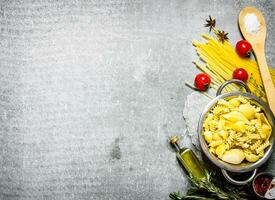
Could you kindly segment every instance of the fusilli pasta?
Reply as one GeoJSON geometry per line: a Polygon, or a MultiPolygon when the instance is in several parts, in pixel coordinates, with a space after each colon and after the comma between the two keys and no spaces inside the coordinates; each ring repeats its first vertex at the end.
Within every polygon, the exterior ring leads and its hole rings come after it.
{"type": "Polygon", "coordinates": [[[272,128],[260,107],[251,100],[243,96],[239,96],[228,100],[222,99],[218,100],[215,106],[210,111],[206,117],[203,126],[203,135],[209,147],[209,151],[214,155],[226,162],[234,164],[240,164],[245,159],[249,162],[255,162],[259,159],[264,156],[265,151],[270,145],[269,140],[272,132],[272,128]],[[231,153],[240,154],[234,157],[239,157],[240,163],[235,161],[234,162],[227,159],[230,152],[231,153]]]}

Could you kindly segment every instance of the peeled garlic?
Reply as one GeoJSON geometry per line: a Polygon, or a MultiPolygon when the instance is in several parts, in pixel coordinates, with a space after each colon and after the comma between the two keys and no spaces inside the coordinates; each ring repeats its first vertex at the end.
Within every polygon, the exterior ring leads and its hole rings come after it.
{"type": "Polygon", "coordinates": [[[232,164],[239,164],[244,160],[245,156],[244,152],[242,151],[244,150],[238,149],[231,149],[227,151],[226,151],[222,157],[221,159],[226,162],[232,164]]]}

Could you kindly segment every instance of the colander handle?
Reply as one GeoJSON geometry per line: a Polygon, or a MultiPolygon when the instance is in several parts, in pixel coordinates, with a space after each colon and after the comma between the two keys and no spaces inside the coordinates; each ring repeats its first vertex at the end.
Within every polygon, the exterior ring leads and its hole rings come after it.
{"type": "Polygon", "coordinates": [[[230,79],[232,80],[228,80],[223,83],[218,89],[216,95],[217,96],[219,96],[224,88],[229,84],[235,83],[236,84],[243,86],[245,88],[246,92],[251,93],[250,89],[249,88],[246,83],[240,80],[236,79],[230,79]]]}
{"type": "Polygon", "coordinates": [[[236,180],[229,176],[229,175],[226,170],[222,169],[221,170],[221,171],[226,180],[235,185],[245,185],[252,181],[255,176],[257,172],[257,169],[254,169],[253,173],[248,179],[241,181],[236,180]]]}

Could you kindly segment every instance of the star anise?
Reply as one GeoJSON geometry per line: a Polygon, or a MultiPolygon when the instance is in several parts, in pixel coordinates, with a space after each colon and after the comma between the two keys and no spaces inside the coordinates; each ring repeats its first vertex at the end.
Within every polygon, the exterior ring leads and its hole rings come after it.
{"type": "Polygon", "coordinates": [[[205,27],[209,27],[210,28],[209,31],[210,33],[211,31],[215,26],[216,24],[216,20],[214,18],[213,20],[211,16],[209,16],[209,19],[206,19],[207,24],[206,22],[205,27]]]}
{"type": "Polygon", "coordinates": [[[219,40],[223,43],[224,41],[229,40],[228,35],[229,34],[223,31],[218,30],[217,36],[219,40]]]}

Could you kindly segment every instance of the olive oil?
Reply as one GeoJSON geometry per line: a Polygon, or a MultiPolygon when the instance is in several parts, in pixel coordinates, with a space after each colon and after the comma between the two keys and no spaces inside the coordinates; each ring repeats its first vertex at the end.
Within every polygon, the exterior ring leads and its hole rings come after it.
{"type": "Polygon", "coordinates": [[[174,136],[170,138],[170,143],[173,144],[177,151],[177,157],[180,162],[189,174],[189,175],[198,180],[206,178],[206,175],[205,170],[200,162],[192,150],[184,147],[181,147],[178,143],[178,142],[180,138],[178,136],[174,136]]]}

